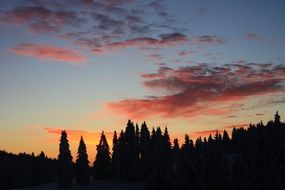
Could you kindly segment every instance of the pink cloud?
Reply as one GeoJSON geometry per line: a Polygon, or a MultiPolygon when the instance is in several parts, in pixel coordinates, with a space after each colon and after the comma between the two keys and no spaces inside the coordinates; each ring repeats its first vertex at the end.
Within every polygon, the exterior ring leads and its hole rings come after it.
{"type": "Polygon", "coordinates": [[[215,35],[203,35],[205,36],[200,36],[196,37],[196,41],[200,44],[224,44],[226,43],[226,39],[225,39],[221,37],[219,37],[215,35]]]}
{"type": "Polygon", "coordinates": [[[243,37],[244,37],[244,39],[250,40],[254,40],[259,41],[265,39],[263,37],[258,34],[254,33],[245,33],[243,37]]]}
{"type": "Polygon", "coordinates": [[[107,108],[115,113],[123,113],[132,118],[147,118],[155,116],[170,117],[184,117],[189,118],[203,114],[210,115],[231,115],[233,111],[233,104],[247,99],[253,97],[284,92],[284,87],[285,77],[280,73],[283,69],[269,65],[265,66],[261,64],[231,65],[219,66],[214,66],[207,64],[201,64],[196,66],[182,67],[178,69],[174,69],[167,67],[160,67],[156,73],[143,74],[142,77],[147,80],[144,82],[144,86],[157,92],[167,92],[167,95],[155,96],[151,98],[129,99],[108,103],[107,108]]]}
{"type": "Polygon", "coordinates": [[[94,53],[98,54],[120,50],[122,50],[133,47],[144,49],[153,48],[157,48],[173,46],[181,44],[186,43],[189,41],[185,35],[178,33],[171,33],[173,34],[162,35],[160,39],[147,37],[137,38],[128,39],[124,41],[113,42],[93,49],[94,53]]]}
{"type": "Polygon", "coordinates": [[[27,23],[30,31],[34,32],[38,32],[44,33],[58,31],[62,29],[65,25],[74,25],[72,26],[78,25],[81,23],[85,22],[85,20],[81,18],[79,18],[75,12],[69,11],[55,11],[43,6],[27,6],[23,7],[17,7],[9,11],[4,12],[3,16],[1,17],[0,18],[0,23],[13,24],[20,24],[27,23]]]}
{"type": "Polygon", "coordinates": [[[63,62],[67,62],[76,63],[83,62],[87,59],[84,56],[76,52],[76,51],[72,49],[54,46],[50,45],[42,44],[38,44],[24,43],[26,44],[21,44],[18,46],[9,50],[13,53],[19,55],[36,57],[42,59],[51,59],[63,62]]]}

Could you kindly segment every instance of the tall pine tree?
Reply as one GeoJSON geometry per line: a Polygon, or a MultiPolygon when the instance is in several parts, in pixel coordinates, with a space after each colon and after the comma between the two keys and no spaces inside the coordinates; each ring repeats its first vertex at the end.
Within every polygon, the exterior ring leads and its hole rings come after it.
{"type": "Polygon", "coordinates": [[[151,146],[150,133],[145,122],[144,121],[141,127],[140,144],[141,161],[141,165],[142,171],[141,170],[142,177],[143,179],[147,179],[146,178],[149,174],[151,166],[151,150],[152,150],[151,146]]]}
{"type": "Polygon", "coordinates": [[[81,137],[79,145],[77,154],[76,167],[76,179],[79,184],[88,184],[89,182],[89,165],[88,156],[86,148],[86,146],[82,137],[81,137]]]}
{"type": "Polygon", "coordinates": [[[148,181],[148,189],[151,190],[157,190],[155,189],[166,190],[171,189],[170,178],[170,173],[168,160],[167,155],[167,151],[168,147],[166,145],[165,137],[166,136],[162,135],[162,132],[159,126],[154,134],[156,135],[153,135],[152,139],[154,143],[153,152],[153,156],[151,172],[148,181]]]}
{"type": "Polygon", "coordinates": [[[131,181],[135,181],[137,176],[136,175],[136,171],[137,158],[135,138],[135,128],[133,123],[129,120],[127,124],[126,130],[125,133],[125,151],[126,151],[124,156],[127,164],[125,167],[126,167],[126,174],[127,180],[131,181]]]}
{"type": "Polygon", "coordinates": [[[115,130],[114,132],[113,139],[112,158],[111,163],[112,175],[112,179],[114,180],[118,180],[120,176],[120,167],[119,150],[119,140],[117,136],[117,132],[115,130]]]}
{"type": "Polygon", "coordinates": [[[109,177],[110,177],[110,170],[111,158],[110,153],[109,146],[107,142],[106,137],[103,130],[101,136],[100,141],[98,145],[97,146],[97,151],[96,158],[95,158],[93,170],[94,170],[94,179],[105,179],[109,177]]]}
{"type": "Polygon", "coordinates": [[[63,188],[69,187],[72,183],[72,159],[71,152],[69,148],[69,144],[66,131],[62,131],[61,135],[59,148],[58,163],[58,186],[61,187],[65,187],[63,188]]]}

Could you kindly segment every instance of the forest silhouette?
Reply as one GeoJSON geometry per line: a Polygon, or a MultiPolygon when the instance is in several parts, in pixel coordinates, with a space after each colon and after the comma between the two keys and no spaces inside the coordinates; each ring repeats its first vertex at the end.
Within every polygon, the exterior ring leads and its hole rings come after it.
{"type": "Polygon", "coordinates": [[[68,188],[75,184],[85,185],[97,180],[107,180],[111,183],[121,182],[134,183],[145,183],[145,189],[152,190],[222,190],[226,189],[237,190],[266,190],[271,189],[278,190],[285,189],[285,123],[281,121],[280,115],[276,112],[274,118],[265,125],[261,122],[257,124],[250,124],[248,128],[233,128],[231,137],[225,129],[222,134],[217,131],[215,135],[204,138],[199,137],[194,141],[187,135],[180,146],[177,138],[171,143],[167,128],[162,129],[158,126],[150,131],[145,121],[140,127],[129,120],[125,129],[118,133],[114,131],[112,151],[109,146],[103,130],[99,143],[96,148],[97,152],[95,160],[91,167],[88,160],[88,155],[83,137],[80,140],[76,158],[74,163],[70,150],[67,131],[62,131],[59,144],[59,153],[57,159],[50,159],[42,152],[38,155],[22,153],[17,155],[0,150],[0,189],[8,189],[22,187],[36,186],[48,183],[57,182],[59,188],[68,188]]]}

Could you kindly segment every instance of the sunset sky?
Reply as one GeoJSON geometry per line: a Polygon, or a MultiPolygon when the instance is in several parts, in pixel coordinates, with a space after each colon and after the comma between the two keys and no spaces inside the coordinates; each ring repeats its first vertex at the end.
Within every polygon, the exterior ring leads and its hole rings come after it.
{"type": "Polygon", "coordinates": [[[24,151],[37,154],[42,150],[50,157],[57,157],[59,136],[62,129],[67,130],[74,158],[81,134],[86,141],[90,160],[94,160],[96,145],[102,129],[111,138],[114,130],[121,131],[129,118],[139,125],[145,120],[150,128],[159,126],[163,127],[167,126],[172,136],[180,138],[181,144],[185,132],[193,138],[218,130],[230,129],[234,126],[241,126],[271,119],[276,111],[285,117],[285,0],[196,0],[40,0],[1,0],[0,5],[0,129],[0,149],[16,153],[24,151]]]}

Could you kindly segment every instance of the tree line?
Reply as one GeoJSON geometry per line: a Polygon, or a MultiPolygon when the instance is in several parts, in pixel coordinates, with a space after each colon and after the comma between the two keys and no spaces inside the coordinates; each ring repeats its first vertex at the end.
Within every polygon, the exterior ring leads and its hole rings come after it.
{"type": "Polygon", "coordinates": [[[35,185],[56,180],[59,187],[69,187],[75,182],[82,185],[90,183],[90,179],[99,180],[110,179],[114,182],[129,182],[133,183],[144,182],[147,190],[172,190],[207,189],[216,190],[231,189],[235,190],[252,189],[256,190],[279,189],[285,189],[285,124],[281,122],[280,116],[277,111],[273,119],[265,125],[261,122],[257,124],[250,124],[248,128],[233,128],[231,137],[225,129],[222,134],[217,131],[215,135],[203,138],[199,137],[194,142],[187,134],[180,146],[177,138],[171,143],[168,129],[154,128],[150,131],[146,123],[142,123],[140,127],[129,120],[125,129],[114,133],[113,138],[112,148],[109,147],[105,134],[102,132],[100,140],[96,148],[97,152],[94,162],[90,168],[86,146],[81,136],[76,158],[74,163],[72,158],[66,131],[62,131],[60,140],[58,160],[51,160],[42,155],[35,156],[29,155],[12,155],[5,152],[0,152],[1,181],[2,187],[13,187],[35,185]],[[10,171],[14,176],[8,179],[3,175],[2,168],[12,164],[15,169],[10,171]],[[15,157],[16,162],[6,158],[10,163],[5,164],[5,157],[15,157]],[[27,168],[20,170],[16,167],[27,168]],[[30,171],[30,175],[25,174],[30,171]]]}
{"type": "Polygon", "coordinates": [[[24,187],[41,185],[42,184],[53,182],[57,180],[57,160],[48,158],[43,151],[39,155],[35,156],[34,153],[30,154],[23,153],[17,154],[8,153],[5,151],[0,151],[0,189],[8,189],[24,187]]]}
{"type": "MultiPolygon", "coordinates": [[[[273,120],[271,120],[265,125],[261,122],[255,125],[251,124],[247,129],[243,128],[233,128],[231,138],[225,129],[222,134],[217,131],[214,136],[211,135],[207,138],[198,138],[195,142],[186,134],[184,141],[180,147],[178,139],[174,139],[173,146],[170,139],[167,127],[163,131],[160,127],[154,128],[153,127],[151,133],[144,121],[140,127],[129,120],[125,129],[120,131],[119,136],[115,130],[113,137],[113,146],[111,151],[107,142],[104,132],[102,132],[91,174],[95,180],[111,179],[114,181],[133,182],[146,182],[146,188],[150,190],[169,190],[173,189],[180,190],[197,189],[201,190],[206,189],[218,190],[229,189],[239,190],[244,189],[254,189],[259,190],[266,189],[285,189],[285,124],[281,122],[280,116],[277,111],[273,120]]],[[[85,144],[81,138],[77,159],[75,164],[77,181],[81,184],[85,184],[89,182],[88,169],[88,159],[85,144]]],[[[59,161],[66,164],[61,174],[67,174],[66,170],[71,167],[72,163],[70,151],[66,149],[61,153],[65,152],[69,155],[64,158],[59,157],[59,161]]],[[[59,181],[60,186],[70,186],[72,182],[72,176],[64,176],[65,178],[59,181]]],[[[68,148],[65,138],[64,148],[68,148]]],[[[63,130],[62,138],[67,136],[63,130]]]]}

